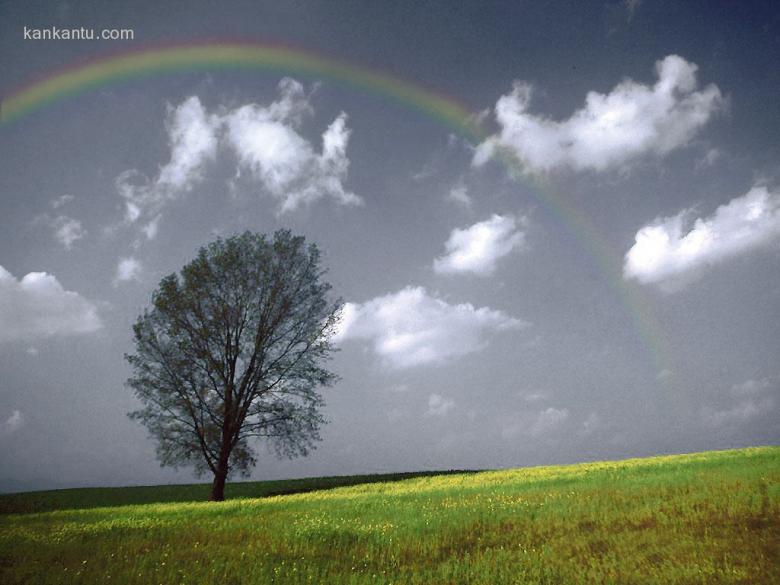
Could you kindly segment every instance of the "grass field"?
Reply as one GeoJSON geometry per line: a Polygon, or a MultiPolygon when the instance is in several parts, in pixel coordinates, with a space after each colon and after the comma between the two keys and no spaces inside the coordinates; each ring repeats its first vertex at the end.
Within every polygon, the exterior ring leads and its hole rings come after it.
{"type": "MultiPolygon", "coordinates": [[[[172,485],[65,489],[0,495],[0,515],[16,513],[31,513],[70,509],[86,509],[102,507],[113,507],[140,504],[187,502],[202,502],[208,500],[211,489],[210,483],[172,485]]],[[[398,481],[420,477],[470,473],[475,471],[405,472],[404,473],[321,477],[284,480],[228,483],[226,487],[226,499],[253,498],[295,494],[361,484],[398,481]]]]}
{"type": "MultiPolygon", "coordinates": [[[[157,488],[160,503],[88,508],[88,490],[50,500],[47,505],[85,508],[27,512],[39,508],[35,494],[0,496],[0,583],[239,584],[243,583],[396,584],[635,583],[780,583],[780,447],[764,447],[738,450],[575,465],[421,477],[264,498],[239,497],[219,504],[176,502],[175,487],[145,488],[151,501],[157,488]]],[[[114,492],[104,503],[137,502],[139,487],[114,492]]],[[[182,486],[179,498],[192,500],[194,486],[182,486]]]]}

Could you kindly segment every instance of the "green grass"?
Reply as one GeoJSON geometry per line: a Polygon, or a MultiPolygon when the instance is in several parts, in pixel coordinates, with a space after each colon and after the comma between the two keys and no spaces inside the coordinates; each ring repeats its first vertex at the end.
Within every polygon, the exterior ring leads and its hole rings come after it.
{"type": "MultiPolygon", "coordinates": [[[[202,502],[209,499],[211,488],[209,483],[171,485],[64,489],[8,494],[0,494],[0,515],[16,513],[31,513],[70,509],[84,509],[142,504],[183,502],[202,502]]],[[[475,473],[469,469],[460,471],[412,472],[404,473],[322,477],[254,482],[229,482],[226,486],[226,499],[255,498],[302,493],[360,484],[397,481],[419,477],[439,476],[457,473],[475,473]]]]}
{"type": "Polygon", "coordinates": [[[780,447],[766,447],[600,463],[422,477],[265,498],[239,498],[220,503],[163,503],[1,515],[0,520],[0,583],[239,584],[243,583],[394,584],[637,583],[780,583],[780,447]]]}

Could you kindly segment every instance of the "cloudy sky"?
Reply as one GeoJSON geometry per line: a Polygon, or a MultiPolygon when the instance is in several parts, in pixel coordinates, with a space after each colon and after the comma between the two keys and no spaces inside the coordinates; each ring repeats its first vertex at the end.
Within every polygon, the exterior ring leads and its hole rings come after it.
{"type": "Polygon", "coordinates": [[[241,42],[282,45],[431,90],[467,108],[478,139],[417,106],[319,71],[205,68],[117,80],[50,103],[0,128],[0,490],[190,481],[189,470],[160,469],[144,428],[125,417],[138,404],[123,383],[130,373],[122,354],[132,350],[131,326],[163,276],[177,270],[211,239],[249,229],[268,233],[285,226],[321,245],[334,289],[347,302],[336,340],[341,349],[332,365],[343,380],[326,393],[328,425],[318,450],[304,460],[280,461],[261,447],[256,479],[407,470],[519,466],[779,443],[780,400],[780,11],[770,3],[640,1],[474,3],[250,2],[45,2],[12,0],[0,4],[0,95],[8,98],[21,86],[79,62],[166,43],[241,42]],[[23,28],[133,28],[133,41],[24,40],[23,28]]]}

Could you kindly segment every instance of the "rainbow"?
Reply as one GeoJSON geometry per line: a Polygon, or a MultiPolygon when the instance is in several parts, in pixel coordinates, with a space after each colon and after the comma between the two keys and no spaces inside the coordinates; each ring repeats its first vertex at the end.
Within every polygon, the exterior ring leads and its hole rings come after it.
{"type": "MultiPolygon", "coordinates": [[[[0,129],[52,103],[77,96],[102,86],[173,73],[234,70],[262,70],[274,73],[332,80],[364,92],[382,96],[435,121],[476,144],[485,138],[485,133],[479,127],[472,112],[456,99],[388,74],[332,58],[285,46],[250,43],[221,42],[156,46],[107,56],[70,66],[33,81],[3,98],[0,107],[0,129]]],[[[571,201],[542,180],[524,173],[517,162],[507,155],[501,156],[511,175],[523,181],[542,206],[556,217],[588,252],[630,315],[642,344],[648,349],[655,372],[671,369],[662,333],[639,289],[624,282],[621,272],[622,258],[604,239],[590,219],[573,205],[571,201]]]]}

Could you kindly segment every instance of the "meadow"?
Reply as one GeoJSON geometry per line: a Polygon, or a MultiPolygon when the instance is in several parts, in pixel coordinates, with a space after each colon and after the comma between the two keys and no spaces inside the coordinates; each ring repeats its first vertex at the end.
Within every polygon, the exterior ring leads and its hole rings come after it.
{"type": "MultiPolygon", "coordinates": [[[[780,584],[780,446],[606,462],[390,479],[343,482],[349,485],[288,495],[271,495],[284,489],[234,484],[225,503],[192,502],[194,486],[181,486],[177,502],[176,485],[144,489],[143,497],[159,503],[138,503],[139,488],[120,489],[92,508],[86,491],[50,498],[37,494],[0,495],[0,583],[224,584],[297,583],[334,584],[429,584],[726,583],[780,584]]],[[[315,479],[308,480],[307,489],[318,487],[315,479]]]]}

